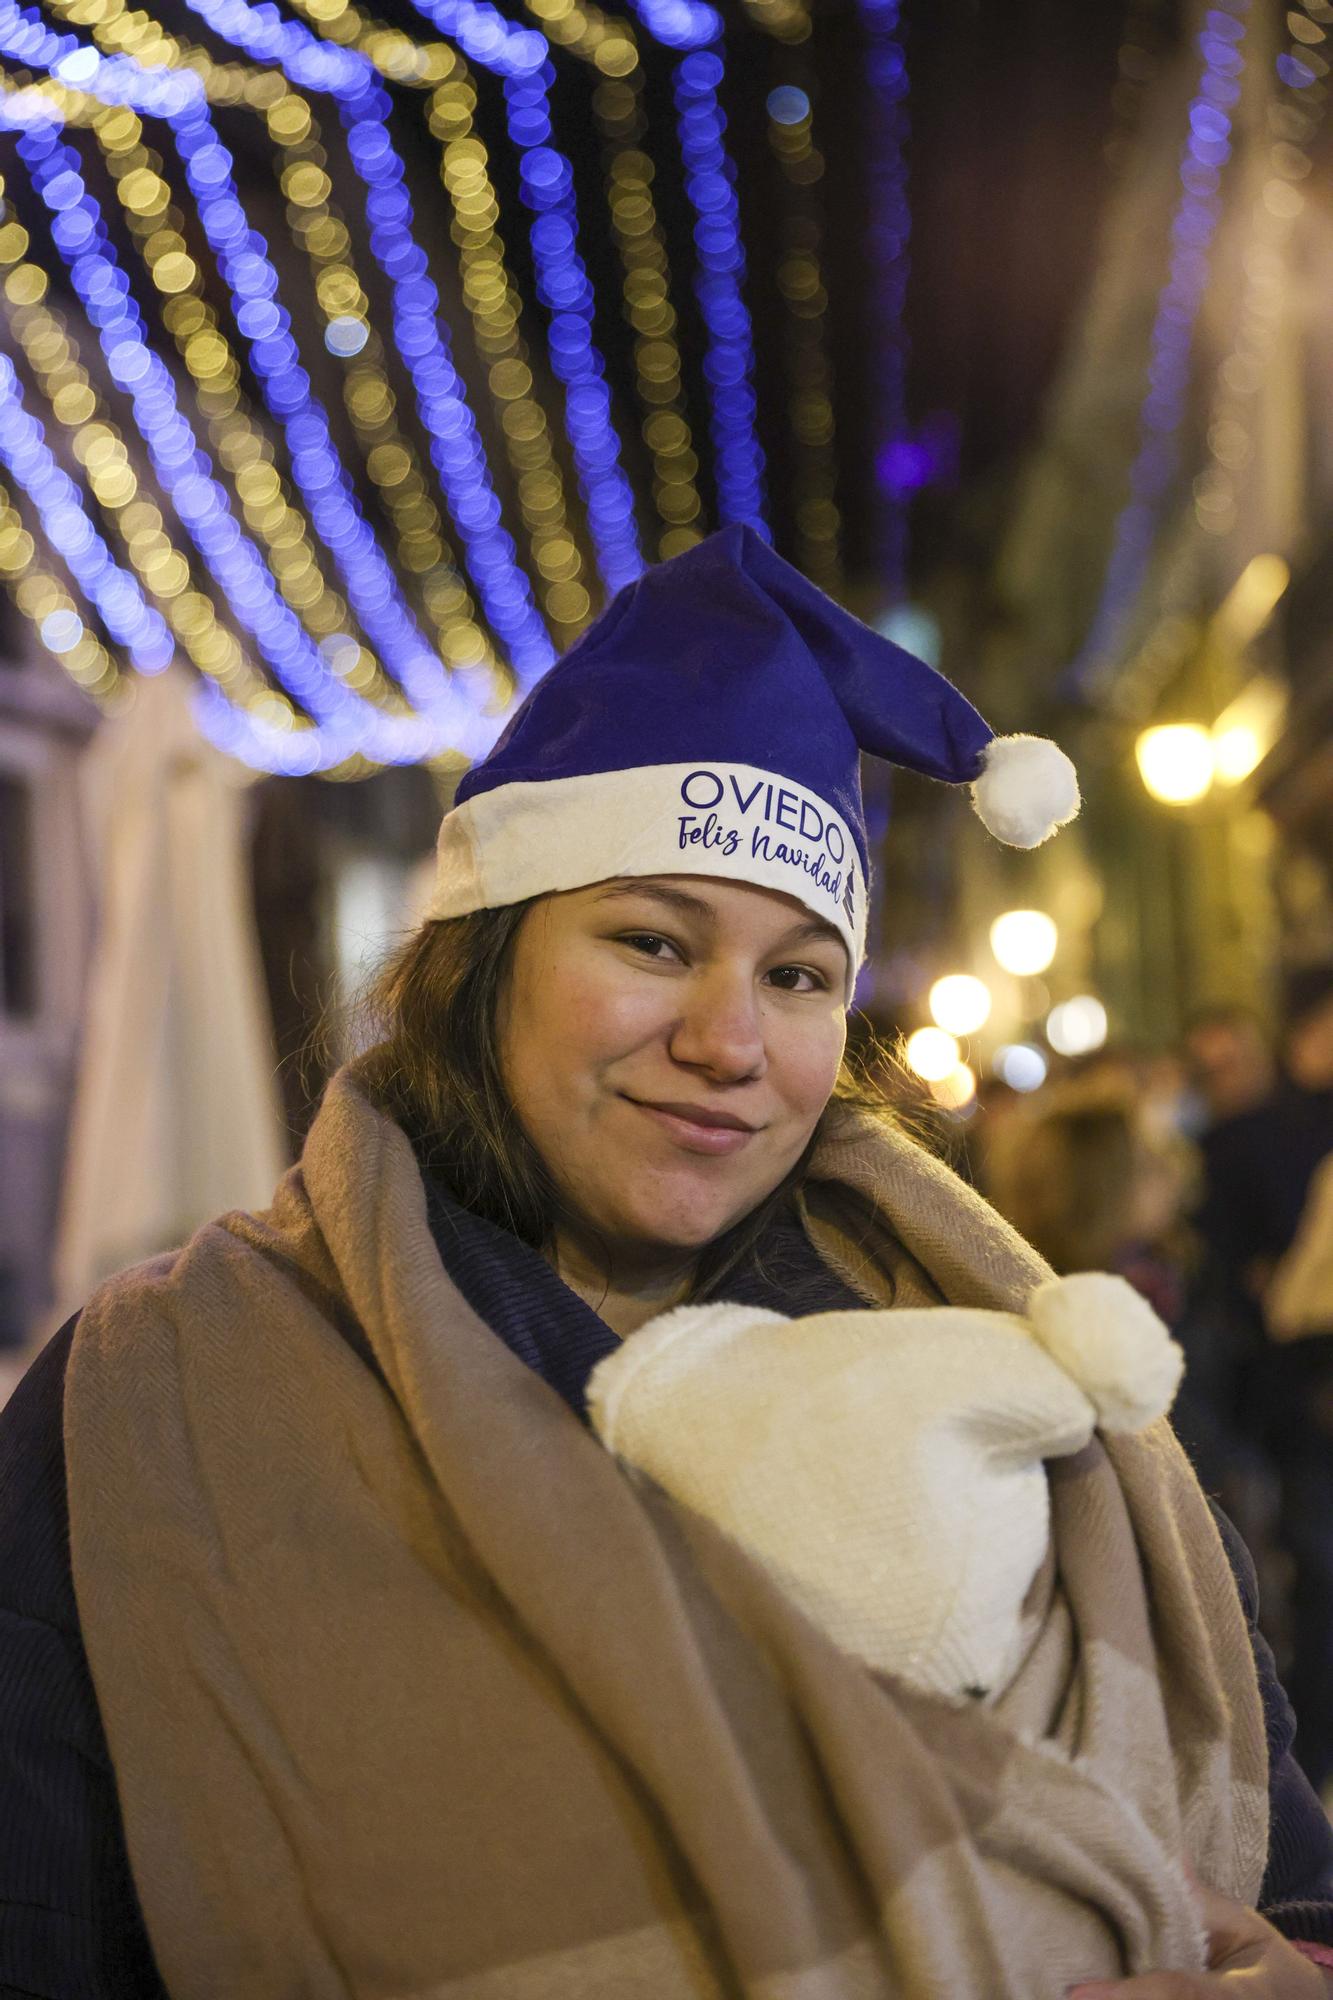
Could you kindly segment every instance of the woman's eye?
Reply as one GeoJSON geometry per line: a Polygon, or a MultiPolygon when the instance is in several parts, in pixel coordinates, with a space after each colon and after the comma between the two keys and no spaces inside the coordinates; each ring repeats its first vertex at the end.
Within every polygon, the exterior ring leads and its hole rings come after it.
{"type": "Polygon", "coordinates": [[[794,992],[805,992],[822,991],[827,989],[827,982],[823,975],[810,968],[799,966],[783,966],[774,969],[770,977],[776,980],[783,981],[780,990],[794,992]],[[784,983],[788,980],[805,980],[811,983],[804,986],[784,983]]]}
{"type": "Polygon", "coordinates": [[[620,940],[646,956],[656,959],[662,957],[661,947],[670,952],[676,948],[659,934],[649,933],[623,934],[620,940]]]}

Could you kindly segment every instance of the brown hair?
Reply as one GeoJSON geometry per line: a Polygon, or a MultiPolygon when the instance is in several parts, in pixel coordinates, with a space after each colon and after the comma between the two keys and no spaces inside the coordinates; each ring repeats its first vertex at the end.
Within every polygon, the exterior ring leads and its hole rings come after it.
{"type": "MultiPolygon", "coordinates": [[[[361,1065],[376,1101],[409,1135],[424,1166],[440,1174],[459,1202],[538,1249],[548,1245],[565,1208],[556,1183],[515,1112],[504,1084],[495,1029],[522,920],[535,898],[508,906],[426,923],[387,961],[369,997],[374,1026],[380,1038],[361,1065]]],[[[794,1198],[826,1119],[849,1107],[907,1125],[916,1088],[896,1056],[863,1027],[842,1063],[830,1103],[801,1159],[763,1202],[702,1252],[691,1296],[704,1299],[755,1247],[773,1216],[794,1198]]]]}

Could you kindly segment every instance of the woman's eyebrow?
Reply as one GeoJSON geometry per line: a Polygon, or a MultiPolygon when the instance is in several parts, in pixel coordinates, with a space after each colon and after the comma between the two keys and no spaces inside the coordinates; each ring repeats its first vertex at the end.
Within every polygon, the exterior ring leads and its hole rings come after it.
{"type": "Polygon", "coordinates": [[[602,892],[599,901],[630,898],[637,899],[652,899],[683,914],[696,917],[711,925],[716,923],[716,914],[711,904],[685,891],[630,881],[611,885],[602,892]]]}
{"type": "MultiPolygon", "coordinates": [[[[716,925],[717,913],[710,904],[684,890],[631,881],[611,885],[602,892],[599,901],[628,898],[651,899],[683,914],[693,916],[712,926],[716,925]]],[[[778,940],[779,947],[811,941],[827,942],[845,949],[845,942],[837,929],[818,918],[814,917],[796,924],[778,940]]]]}

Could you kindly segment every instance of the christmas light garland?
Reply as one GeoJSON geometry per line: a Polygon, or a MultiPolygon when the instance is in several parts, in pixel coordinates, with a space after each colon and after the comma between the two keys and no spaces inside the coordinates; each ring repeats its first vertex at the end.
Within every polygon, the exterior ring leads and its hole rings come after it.
{"type": "Polygon", "coordinates": [[[908,74],[902,40],[902,0],[857,0],[867,47],[867,82],[870,102],[867,243],[870,274],[874,359],[871,380],[875,497],[874,519],[876,567],[887,598],[893,600],[903,593],[907,560],[907,511],[909,487],[900,474],[900,454],[908,429],[906,387],[908,348],[904,314],[910,267],[910,211],[907,186],[908,74]]]}
{"type": "MultiPolygon", "coordinates": [[[[225,51],[221,59],[118,0],[45,0],[94,46],[0,0],[0,122],[20,211],[43,215],[41,254],[79,305],[84,346],[45,296],[49,281],[12,207],[0,207],[0,276],[15,358],[0,386],[7,423],[0,569],[26,618],[80,684],[114,700],[122,677],[99,625],[135,672],[159,672],[177,654],[196,670],[200,725],[213,742],[265,770],[338,774],[488,748],[513,697],[542,674],[607,593],[641,574],[645,557],[594,307],[572,164],[553,127],[554,49],[587,68],[630,342],[637,423],[649,456],[656,556],[688,546],[706,527],[666,239],[657,214],[638,31],[671,56],[670,88],[688,205],[716,517],[767,528],[741,213],[727,131],[722,14],[699,0],[634,0],[634,26],[585,0],[543,0],[530,27],[477,0],[415,0],[425,35],[390,28],[348,0],[292,0],[297,20],[245,0],[185,0],[225,51]],[[415,93],[439,152],[468,336],[485,393],[469,388],[420,231],[387,86],[415,93]],[[287,266],[248,215],[222,114],[258,120],[274,158],[284,228],[305,264],[287,266]],[[476,71],[497,88],[521,204],[512,214],[531,248],[534,300],[522,299],[508,261],[490,162],[475,126],[476,71]],[[40,561],[35,533],[68,568],[75,595],[40,561]],[[373,321],[370,286],[384,280],[390,308],[383,331],[373,321]],[[524,558],[504,520],[511,490],[523,525],[524,558]],[[310,291],[292,297],[294,268],[308,273],[310,291]]],[[[767,32],[790,35],[787,13],[754,7],[767,32]]]]}
{"type": "Polygon", "coordinates": [[[825,163],[813,140],[813,114],[809,92],[792,82],[771,90],[767,101],[769,145],[786,185],[777,281],[787,309],[784,343],[788,419],[793,459],[792,487],[796,537],[794,558],[805,573],[836,597],[842,586],[841,517],[836,497],[837,481],[832,368],[826,333],[828,299],[822,267],[823,213],[820,191],[825,163]]]}

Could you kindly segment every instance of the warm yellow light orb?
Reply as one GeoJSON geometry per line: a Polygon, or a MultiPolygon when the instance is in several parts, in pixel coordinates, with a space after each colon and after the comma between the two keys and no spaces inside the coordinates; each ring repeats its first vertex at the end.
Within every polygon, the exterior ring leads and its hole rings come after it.
{"type": "Polygon", "coordinates": [[[940,1028],[956,1036],[964,1036],[973,1033],[983,1025],[991,1013],[992,995],[982,980],[967,974],[955,974],[938,979],[929,990],[928,1003],[932,1017],[940,1028]]]}
{"type": "Polygon", "coordinates": [[[1053,962],[1058,944],[1058,930],[1053,920],[1043,912],[1035,910],[1012,910],[996,918],[990,929],[991,950],[1003,970],[1017,976],[1031,976],[1044,971],[1053,962]]]}
{"type": "Polygon", "coordinates": [[[954,1037],[939,1027],[923,1027],[909,1037],[905,1050],[905,1059],[910,1069],[927,1083],[939,1083],[958,1067],[960,1060],[959,1045],[954,1037]]]}
{"type": "Polygon", "coordinates": [[[1213,741],[1216,776],[1221,783],[1238,784],[1253,771],[1262,759],[1265,749],[1255,729],[1242,723],[1214,733],[1213,741]]]}
{"type": "Polygon", "coordinates": [[[1142,733],[1136,741],[1135,753],[1143,783],[1151,796],[1164,803],[1187,804],[1201,799],[1210,788],[1215,772],[1216,759],[1214,743],[1208,731],[1196,724],[1172,724],[1154,727],[1142,733]]]}
{"type": "Polygon", "coordinates": [[[957,1111],[965,1109],[976,1098],[977,1082],[975,1074],[968,1064],[960,1063],[943,1078],[930,1084],[931,1097],[944,1108],[957,1111]]]}

